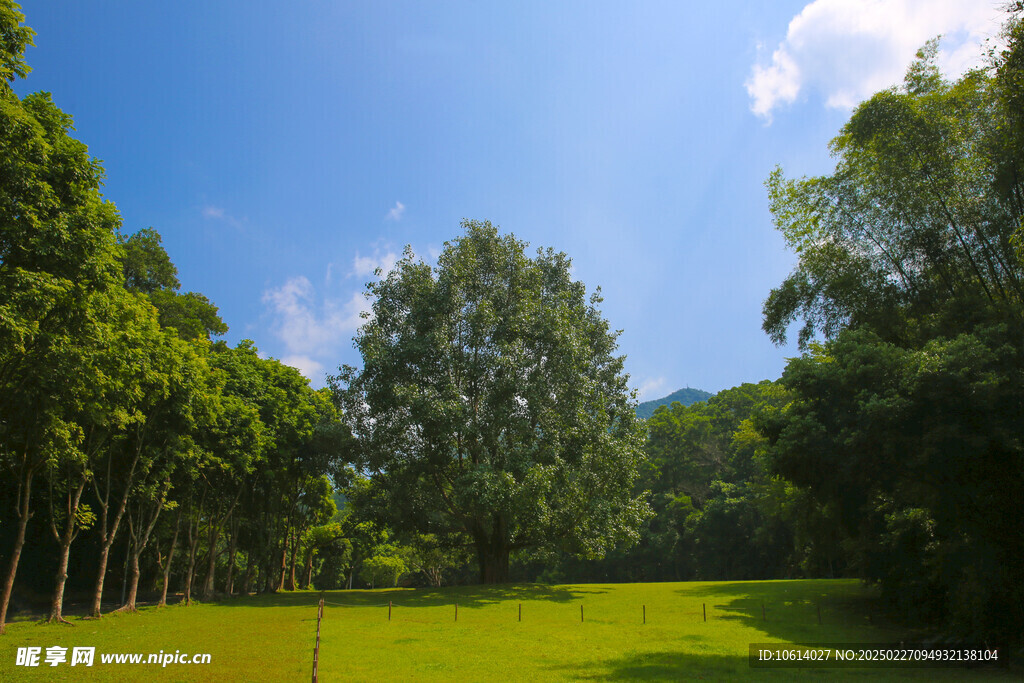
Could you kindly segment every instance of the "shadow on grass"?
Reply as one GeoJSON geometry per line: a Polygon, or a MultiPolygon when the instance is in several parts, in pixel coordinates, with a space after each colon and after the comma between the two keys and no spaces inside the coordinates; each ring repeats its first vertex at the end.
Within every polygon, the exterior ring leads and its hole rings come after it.
{"type": "Polygon", "coordinates": [[[769,637],[794,642],[825,641],[842,642],[855,638],[877,640],[886,637],[910,637],[914,634],[898,627],[885,617],[875,591],[858,582],[847,580],[784,580],[719,583],[707,585],[698,584],[675,591],[682,597],[707,601],[708,619],[734,620],[769,637]]]}
{"type": "Polygon", "coordinates": [[[577,665],[553,667],[552,670],[561,676],[566,676],[579,680],[604,680],[609,681],[632,680],[731,680],[750,672],[746,656],[700,655],[664,651],[626,656],[612,660],[577,665]]]}
{"type": "MultiPolygon", "coordinates": [[[[326,591],[322,594],[328,607],[333,606],[386,606],[390,600],[395,606],[416,607],[448,606],[456,603],[463,607],[471,608],[508,601],[542,601],[564,603],[581,600],[588,595],[606,593],[608,589],[593,587],[565,587],[534,584],[521,585],[465,586],[434,588],[359,590],[344,590],[326,591]]],[[[252,607],[283,607],[316,606],[322,593],[311,591],[297,591],[232,598],[220,600],[217,604],[221,606],[252,607]]]]}
{"type": "Polygon", "coordinates": [[[624,656],[611,660],[550,667],[561,677],[570,677],[575,680],[623,681],[628,680],[732,680],[745,679],[790,681],[794,679],[813,680],[841,680],[870,678],[874,680],[904,680],[908,679],[961,681],[966,680],[1019,680],[1019,671],[996,666],[980,668],[903,668],[871,667],[855,668],[803,667],[751,668],[747,654],[734,656],[661,651],[624,656]]]}

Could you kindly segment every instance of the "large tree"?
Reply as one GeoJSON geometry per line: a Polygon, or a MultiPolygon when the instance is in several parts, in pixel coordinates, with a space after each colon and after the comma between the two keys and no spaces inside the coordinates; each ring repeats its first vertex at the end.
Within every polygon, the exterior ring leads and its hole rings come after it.
{"type": "Polygon", "coordinates": [[[344,418],[357,438],[352,460],[371,474],[388,497],[388,508],[395,528],[430,533],[462,532],[475,546],[482,583],[506,581],[510,551],[532,547],[556,547],[579,555],[598,557],[621,541],[633,541],[648,510],[644,497],[633,492],[643,441],[620,356],[615,356],[616,336],[598,311],[599,295],[586,296],[585,285],[571,278],[569,258],[548,248],[529,258],[522,243],[485,222],[465,221],[463,237],[446,244],[435,268],[415,259],[409,250],[392,272],[368,286],[374,310],[354,340],[364,359],[361,371],[345,365],[332,381],[344,418]]]}

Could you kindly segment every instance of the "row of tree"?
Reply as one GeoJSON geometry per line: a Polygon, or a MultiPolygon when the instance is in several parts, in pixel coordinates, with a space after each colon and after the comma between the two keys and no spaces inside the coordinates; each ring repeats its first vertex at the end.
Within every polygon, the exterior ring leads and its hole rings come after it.
{"type": "Polygon", "coordinates": [[[334,516],[332,468],[348,436],[327,391],[314,391],[296,370],[260,356],[250,341],[233,348],[209,339],[227,331],[215,307],[201,293],[181,293],[174,266],[151,228],[125,237],[116,208],[101,196],[102,167],[72,135],[72,121],[44,92],[18,98],[8,82],[27,73],[22,55],[33,34],[13,4],[0,2],[2,83],[0,87],[0,452],[6,569],[0,606],[0,630],[4,625],[27,536],[48,533],[55,544],[32,558],[32,575],[53,572],[51,620],[60,621],[73,544],[81,534],[90,539],[86,552],[92,589],[91,614],[99,615],[112,548],[117,544],[128,554],[127,589],[123,609],[134,609],[142,564],[155,555],[166,598],[172,566],[177,570],[186,602],[194,594],[251,589],[259,580],[265,589],[296,585],[296,564],[326,539],[306,533],[334,516]],[[218,562],[227,574],[217,581],[218,562]]]}

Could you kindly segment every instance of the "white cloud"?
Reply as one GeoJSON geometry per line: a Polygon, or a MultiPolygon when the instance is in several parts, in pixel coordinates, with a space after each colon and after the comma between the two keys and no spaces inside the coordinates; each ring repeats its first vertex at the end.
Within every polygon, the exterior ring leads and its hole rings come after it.
{"type": "Polygon", "coordinates": [[[377,268],[385,275],[393,269],[398,259],[398,255],[392,251],[387,251],[382,254],[376,249],[373,256],[361,256],[357,253],[353,263],[353,274],[358,277],[363,277],[374,274],[377,268]]]}
{"type": "Polygon", "coordinates": [[[956,76],[982,63],[986,39],[997,38],[1005,16],[1002,0],[814,0],[790,21],[785,40],[773,51],[769,64],[754,64],[746,86],[754,113],[769,120],[773,111],[781,105],[792,103],[805,88],[822,93],[827,107],[849,109],[872,94],[900,82],[916,52],[928,39],[944,35],[937,63],[947,76],[956,76]]]}
{"type": "Polygon", "coordinates": [[[348,343],[354,333],[363,322],[362,313],[370,310],[370,304],[362,292],[356,292],[347,300],[321,299],[308,279],[302,275],[288,279],[282,286],[264,292],[263,303],[268,306],[274,319],[273,331],[283,344],[286,352],[282,362],[296,367],[312,380],[320,379],[314,374],[322,372],[324,365],[319,359],[329,358],[342,346],[348,343]]]}
{"type": "Polygon", "coordinates": [[[648,379],[643,382],[638,389],[638,399],[642,401],[658,397],[653,395],[657,392],[660,392],[666,383],[666,379],[662,377],[652,379],[648,379]]]}
{"type": "Polygon", "coordinates": [[[387,220],[399,221],[402,217],[406,208],[404,204],[399,201],[396,201],[396,205],[392,209],[391,208],[386,216],[387,220]]]}
{"type": "Polygon", "coordinates": [[[322,364],[307,356],[297,355],[287,356],[281,359],[281,363],[296,368],[306,377],[311,379],[322,376],[325,368],[322,364]]]}

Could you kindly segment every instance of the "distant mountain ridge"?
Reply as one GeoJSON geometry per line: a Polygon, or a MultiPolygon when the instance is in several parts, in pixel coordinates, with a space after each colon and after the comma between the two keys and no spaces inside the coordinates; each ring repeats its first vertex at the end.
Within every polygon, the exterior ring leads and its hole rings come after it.
{"type": "Polygon", "coordinates": [[[663,405],[668,406],[677,401],[686,406],[709,399],[713,394],[702,390],[687,387],[676,391],[663,398],[639,403],[636,409],[636,415],[642,419],[647,419],[651,417],[657,408],[663,405]]]}

